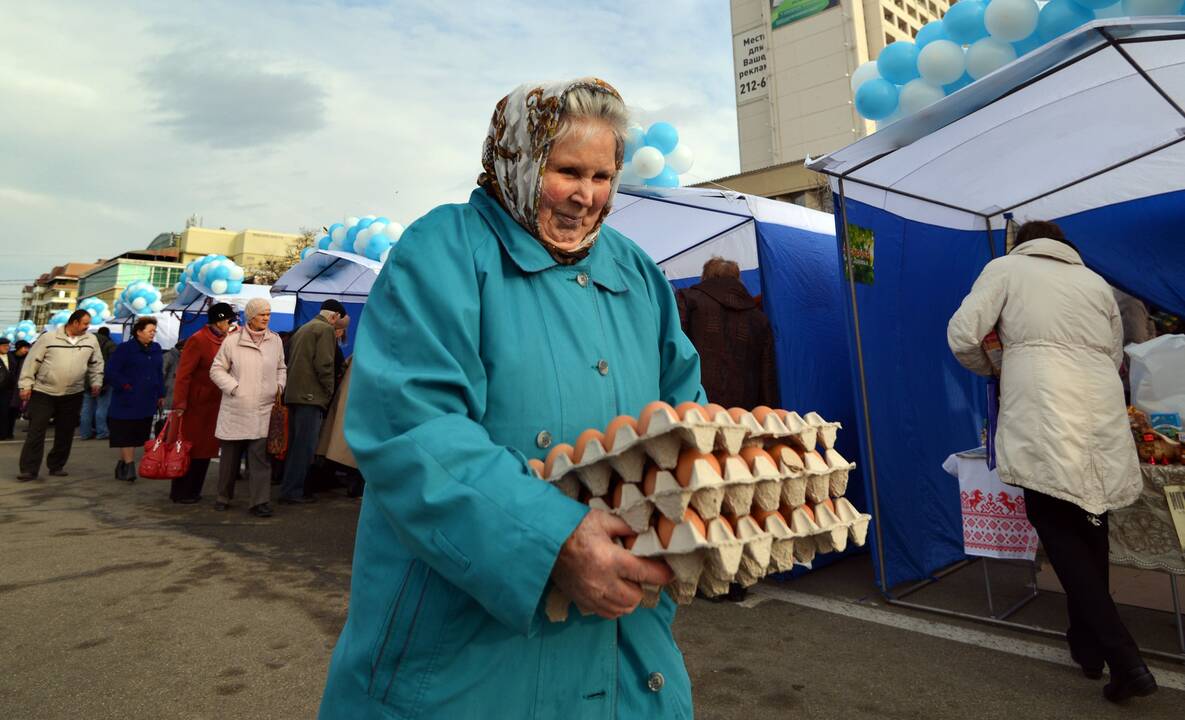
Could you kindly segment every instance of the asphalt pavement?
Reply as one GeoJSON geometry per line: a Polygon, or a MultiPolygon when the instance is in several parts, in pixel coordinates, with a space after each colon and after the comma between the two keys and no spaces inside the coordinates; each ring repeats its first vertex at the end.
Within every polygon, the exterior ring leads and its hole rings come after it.
{"type": "MultiPolygon", "coordinates": [[[[116,454],[100,441],[76,442],[66,478],[46,477],[26,484],[14,481],[20,443],[0,441],[0,534],[0,719],[205,718],[257,720],[314,717],[333,645],[346,614],[357,502],[338,490],[305,507],[278,506],[274,519],[253,518],[242,502],[223,513],[211,508],[216,464],[208,477],[205,503],[188,507],[169,503],[166,482],[141,480],[131,485],[112,479],[116,454]]],[[[1185,718],[1185,667],[1169,662],[1152,662],[1163,689],[1156,695],[1116,708],[1101,699],[1102,682],[1083,679],[1057,640],[886,605],[875,590],[869,557],[859,555],[790,582],[765,581],[741,604],[698,601],[680,611],[675,630],[691,674],[698,718],[1119,718],[1185,718]]],[[[983,586],[975,572],[965,572],[918,594],[918,601],[971,611],[983,603],[983,586]]],[[[1123,608],[1139,642],[1172,651],[1176,640],[1170,614],[1123,608]]],[[[1060,596],[1045,594],[1015,619],[1056,628],[1065,619],[1060,596]]],[[[1024,577],[1010,578],[1006,568],[994,585],[1001,594],[1021,591],[1024,577]]]]}

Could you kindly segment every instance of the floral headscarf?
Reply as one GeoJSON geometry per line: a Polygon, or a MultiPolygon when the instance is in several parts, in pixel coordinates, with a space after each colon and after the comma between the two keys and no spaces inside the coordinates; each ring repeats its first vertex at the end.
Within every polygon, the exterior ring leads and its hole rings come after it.
{"type": "MultiPolygon", "coordinates": [[[[583,87],[611,94],[620,100],[620,96],[611,85],[597,78],[583,78],[572,81],[520,86],[497,103],[483,148],[483,172],[478,181],[525,230],[537,239],[559,264],[572,264],[586,257],[597,239],[602,222],[610,210],[620,174],[614,178],[609,199],[595,225],[577,248],[565,250],[555,246],[544,239],[538,225],[538,212],[544,170],[563,113],[567,92],[583,87]]],[[[621,170],[620,152],[616,169],[621,170]]]]}

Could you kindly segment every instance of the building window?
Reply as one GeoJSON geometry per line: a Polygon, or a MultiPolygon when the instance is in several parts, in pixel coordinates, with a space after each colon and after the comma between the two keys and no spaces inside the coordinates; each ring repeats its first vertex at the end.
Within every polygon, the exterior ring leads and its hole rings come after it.
{"type": "Polygon", "coordinates": [[[898,18],[897,23],[898,27],[902,33],[908,33],[908,27],[906,23],[903,19],[898,18]]]}
{"type": "Polygon", "coordinates": [[[937,16],[939,12],[937,7],[934,2],[928,2],[927,5],[929,9],[932,16],[937,16]]]}
{"type": "Polygon", "coordinates": [[[904,8],[904,4],[903,0],[894,0],[894,4],[899,8],[904,8]]]}
{"type": "Polygon", "coordinates": [[[892,35],[886,32],[885,37],[885,45],[887,46],[893,43],[894,39],[892,35]]]}
{"type": "Polygon", "coordinates": [[[917,18],[917,12],[914,7],[910,6],[905,9],[907,13],[910,17],[917,18]]]}
{"type": "Polygon", "coordinates": [[[916,39],[916,38],[918,34],[918,30],[915,28],[911,28],[911,36],[916,39]]]}
{"type": "Polygon", "coordinates": [[[886,21],[892,23],[894,20],[894,16],[891,10],[887,8],[883,9],[884,18],[886,21]]]}
{"type": "Polygon", "coordinates": [[[182,269],[180,268],[159,267],[155,266],[151,268],[149,282],[160,290],[163,290],[173,286],[179,281],[182,269]]]}

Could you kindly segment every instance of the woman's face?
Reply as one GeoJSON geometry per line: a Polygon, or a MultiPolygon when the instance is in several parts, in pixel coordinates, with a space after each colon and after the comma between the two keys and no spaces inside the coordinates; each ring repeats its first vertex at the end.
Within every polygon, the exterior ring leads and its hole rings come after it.
{"type": "Polygon", "coordinates": [[[258,332],[267,328],[270,320],[270,310],[266,310],[258,313],[249,320],[248,325],[251,330],[258,332]]]}
{"type": "Polygon", "coordinates": [[[578,121],[565,138],[553,146],[544,170],[538,218],[539,229],[543,239],[564,250],[576,249],[597,223],[610,195],[612,181],[616,173],[616,138],[609,125],[598,121],[578,121]]]}
{"type": "Polygon", "coordinates": [[[157,326],[154,324],[150,324],[135,333],[137,338],[141,344],[148,345],[154,341],[157,330],[157,326]]]}

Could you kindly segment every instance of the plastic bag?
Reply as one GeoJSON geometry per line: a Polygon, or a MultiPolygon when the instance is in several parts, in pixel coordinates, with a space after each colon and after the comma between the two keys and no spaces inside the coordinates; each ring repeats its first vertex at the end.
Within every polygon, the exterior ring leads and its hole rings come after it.
{"type": "Polygon", "coordinates": [[[1177,413],[1185,416],[1185,335],[1176,334],[1162,336],[1144,343],[1128,345],[1125,349],[1130,359],[1130,380],[1132,404],[1146,413],[1177,413]]]}

